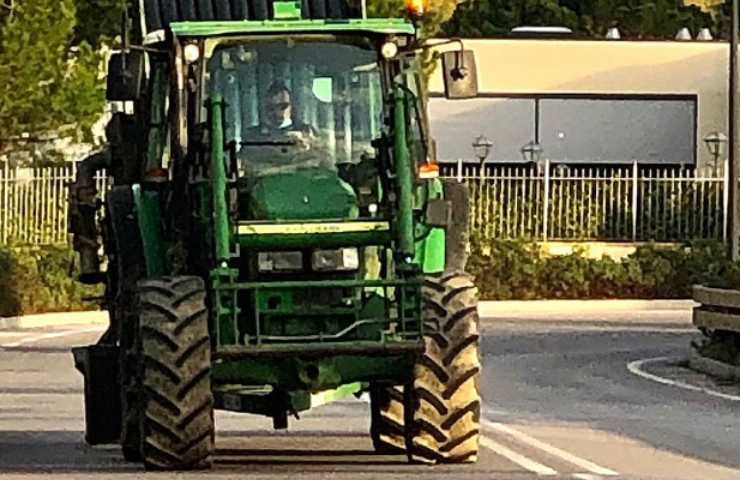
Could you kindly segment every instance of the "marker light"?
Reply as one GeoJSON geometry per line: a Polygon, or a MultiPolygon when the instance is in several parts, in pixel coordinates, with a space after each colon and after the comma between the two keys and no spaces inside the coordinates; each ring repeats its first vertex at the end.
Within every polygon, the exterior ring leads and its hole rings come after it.
{"type": "Polygon", "coordinates": [[[405,4],[407,12],[413,17],[422,17],[429,8],[429,0],[405,0],[405,4]]]}
{"type": "Polygon", "coordinates": [[[392,59],[397,55],[398,51],[398,46],[393,42],[385,42],[381,48],[381,53],[383,57],[388,60],[392,59]]]}
{"type": "Polygon", "coordinates": [[[424,179],[435,178],[439,177],[439,165],[435,163],[426,163],[421,165],[419,169],[419,178],[424,179]]]}
{"type": "Polygon", "coordinates": [[[197,44],[187,44],[184,49],[184,58],[187,64],[193,63],[199,59],[200,55],[200,50],[197,44]]]}

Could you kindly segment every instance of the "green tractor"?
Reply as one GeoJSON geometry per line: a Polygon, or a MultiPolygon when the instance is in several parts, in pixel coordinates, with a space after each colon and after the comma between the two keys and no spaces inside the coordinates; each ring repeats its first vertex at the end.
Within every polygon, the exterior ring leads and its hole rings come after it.
{"type": "MultiPolygon", "coordinates": [[[[414,19],[367,19],[361,10],[335,0],[276,1],[254,0],[141,0],[125,14],[124,49],[110,58],[106,93],[117,109],[107,127],[108,148],[82,162],[70,191],[71,231],[79,254],[83,283],[105,283],[110,326],[96,344],[74,349],[75,364],[85,377],[86,441],[91,444],[120,443],[125,458],[151,469],[179,470],[210,467],[214,453],[214,408],[270,416],[276,429],[286,428],[290,416],[335,399],[369,392],[372,416],[370,436],[378,452],[406,454],[411,462],[438,463],[474,462],[478,454],[481,368],[476,286],[464,272],[468,221],[467,190],[460,184],[440,180],[427,124],[421,64],[432,45],[419,41],[414,19]],[[104,168],[113,182],[98,196],[92,178],[104,168]]],[[[455,48],[441,53],[447,98],[469,98],[477,93],[475,66],[471,51],[455,48]]],[[[421,6],[412,2],[410,12],[420,14],[421,6]]]]}

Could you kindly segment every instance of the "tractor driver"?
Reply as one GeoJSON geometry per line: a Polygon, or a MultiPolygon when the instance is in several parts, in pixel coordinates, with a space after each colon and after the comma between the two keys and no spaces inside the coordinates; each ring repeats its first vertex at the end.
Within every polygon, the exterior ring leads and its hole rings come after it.
{"type": "Polygon", "coordinates": [[[274,82],[268,88],[261,112],[261,123],[247,130],[247,139],[252,140],[279,137],[303,137],[307,140],[315,136],[313,129],[308,125],[300,124],[293,120],[292,92],[282,83],[274,82]]]}
{"type": "Polygon", "coordinates": [[[260,124],[249,128],[245,132],[244,139],[240,153],[240,175],[244,175],[250,164],[259,171],[266,172],[269,165],[280,168],[318,162],[323,164],[329,156],[322,153],[322,146],[317,137],[316,131],[309,125],[297,122],[293,117],[293,106],[291,92],[285,85],[279,82],[274,82],[270,86],[262,103],[260,119],[260,124]]]}

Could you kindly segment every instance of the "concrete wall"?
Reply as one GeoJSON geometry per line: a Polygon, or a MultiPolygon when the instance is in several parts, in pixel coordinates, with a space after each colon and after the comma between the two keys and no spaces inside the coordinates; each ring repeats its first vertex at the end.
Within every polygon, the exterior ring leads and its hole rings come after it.
{"type": "MultiPolygon", "coordinates": [[[[708,132],[719,131],[728,134],[727,109],[729,58],[728,44],[718,42],[654,42],[500,39],[486,40],[465,40],[466,47],[475,51],[481,93],[498,95],[517,94],[640,94],[648,95],[677,94],[697,95],[698,99],[697,126],[697,157],[700,166],[711,162],[711,157],[702,140],[708,132]]],[[[431,93],[444,93],[439,67],[431,80],[431,93]]]]}

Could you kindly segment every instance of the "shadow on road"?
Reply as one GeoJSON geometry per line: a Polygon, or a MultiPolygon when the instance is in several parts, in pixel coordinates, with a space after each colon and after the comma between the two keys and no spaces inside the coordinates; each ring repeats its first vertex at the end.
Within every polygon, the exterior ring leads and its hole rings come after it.
{"type": "MultiPolygon", "coordinates": [[[[279,474],[292,475],[305,472],[319,474],[335,472],[370,474],[395,478],[410,474],[426,477],[431,473],[436,478],[451,474],[474,475],[470,478],[496,478],[498,472],[481,462],[474,465],[440,466],[430,470],[428,466],[408,464],[405,456],[378,455],[370,448],[355,448],[352,444],[345,448],[311,448],[323,438],[333,436],[335,444],[345,442],[347,437],[364,438],[369,444],[369,439],[365,436],[343,432],[298,432],[292,432],[291,438],[305,445],[305,448],[217,448],[214,460],[213,474],[249,467],[250,474],[279,474]]],[[[0,472],[27,474],[91,474],[131,474],[143,471],[142,465],[124,462],[117,445],[91,447],[84,444],[82,431],[0,431],[0,472]]],[[[223,441],[231,444],[238,436],[239,444],[261,442],[270,432],[224,432],[231,440],[223,441]]],[[[207,473],[200,471],[191,474],[200,476],[207,473]]]]}

